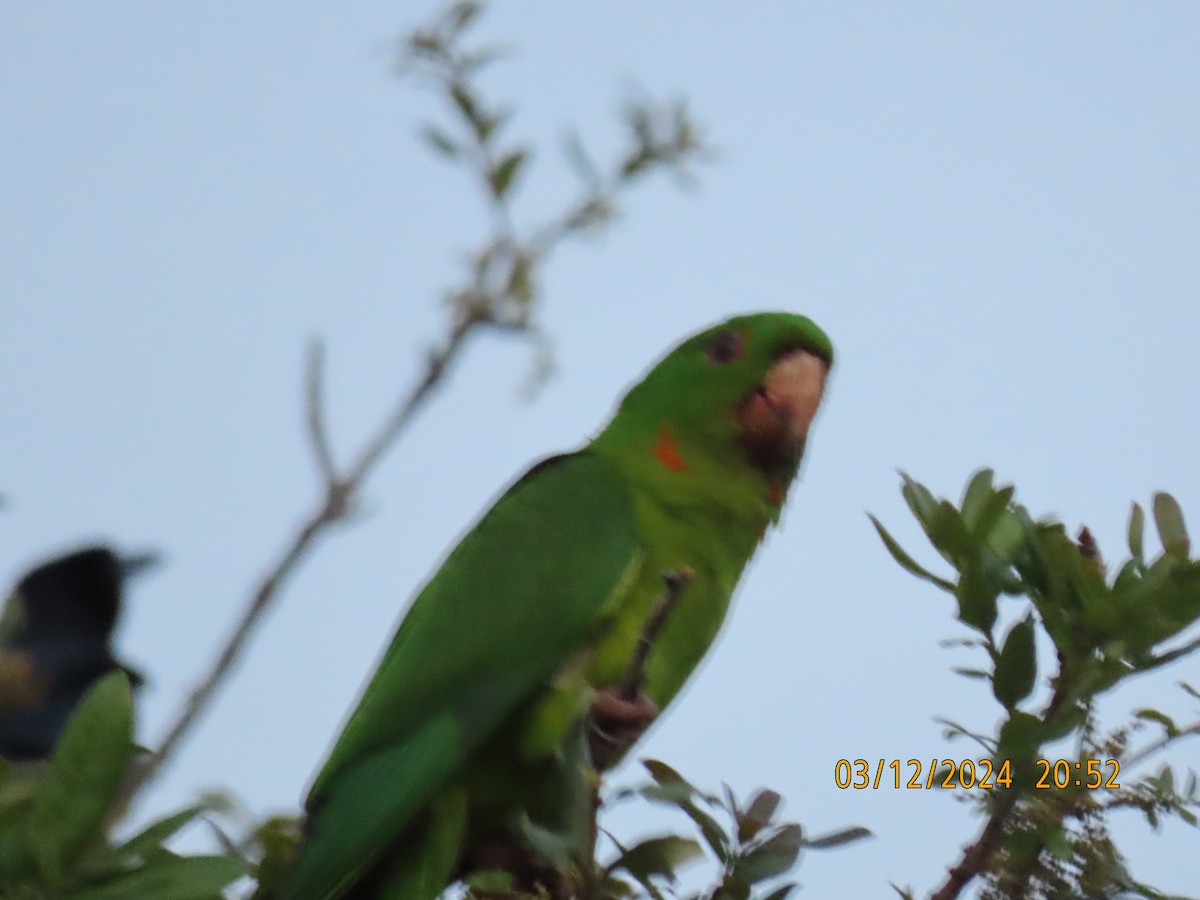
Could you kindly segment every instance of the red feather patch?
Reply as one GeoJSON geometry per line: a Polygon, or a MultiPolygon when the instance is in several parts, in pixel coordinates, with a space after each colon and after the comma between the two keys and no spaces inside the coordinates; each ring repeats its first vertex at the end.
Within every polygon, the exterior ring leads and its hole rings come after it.
{"type": "Polygon", "coordinates": [[[659,440],[652,450],[657,459],[669,470],[682,473],[688,471],[688,464],[681,454],[677,443],[671,430],[666,426],[661,426],[658,434],[659,440]]]}

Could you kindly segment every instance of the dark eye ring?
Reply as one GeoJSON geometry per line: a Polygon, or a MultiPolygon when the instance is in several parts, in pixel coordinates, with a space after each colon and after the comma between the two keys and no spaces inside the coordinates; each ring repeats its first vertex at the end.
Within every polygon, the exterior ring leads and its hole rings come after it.
{"type": "Polygon", "coordinates": [[[740,332],[733,330],[727,330],[719,333],[710,340],[706,348],[706,354],[711,362],[722,365],[736,361],[744,355],[745,347],[744,337],[740,332]]]}

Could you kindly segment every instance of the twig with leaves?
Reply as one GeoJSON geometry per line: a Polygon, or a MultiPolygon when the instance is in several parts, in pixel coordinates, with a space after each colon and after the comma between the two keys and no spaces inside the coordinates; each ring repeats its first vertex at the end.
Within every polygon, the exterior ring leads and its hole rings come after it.
{"type": "Polygon", "coordinates": [[[1129,524],[1130,559],[1110,578],[1092,534],[1085,528],[1075,542],[1058,521],[1032,518],[1025,508],[1012,502],[1013,487],[994,487],[990,470],[974,475],[959,505],[934,497],[924,486],[904,476],[903,496],[934,547],[958,572],[957,581],[938,576],[917,563],[876,520],[872,520],[892,555],[903,568],[954,596],[958,620],[974,632],[973,638],[955,643],[987,651],[988,669],[959,669],[960,674],[987,681],[1005,713],[996,735],[977,734],[949,721],[947,736],[970,736],[987,750],[995,772],[1010,771],[1008,783],[969,795],[986,811],[986,823],[932,896],[933,900],[954,900],[977,878],[985,882],[983,897],[1128,895],[1159,899],[1160,892],[1131,878],[1108,832],[1105,813],[1120,808],[1139,808],[1153,827],[1159,814],[1171,814],[1196,826],[1200,800],[1195,772],[1180,793],[1170,766],[1113,796],[1103,791],[1114,786],[1116,766],[1124,774],[1200,728],[1196,723],[1182,728],[1159,710],[1137,710],[1133,724],[1099,738],[1094,715],[1096,699],[1127,679],[1177,661],[1200,648],[1200,639],[1179,640],[1200,623],[1200,560],[1189,557],[1190,543],[1178,503],[1165,492],[1154,495],[1153,514],[1164,552],[1149,561],[1143,551],[1144,511],[1134,503],[1129,524]],[[1039,673],[1038,633],[1054,646],[1056,666],[1047,681],[1052,690],[1048,703],[1029,708],[1039,673]],[[1130,733],[1152,721],[1164,727],[1165,737],[1132,754],[1127,749],[1130,733]],[[1076,738],[1076,758],[1048,768],[1044,748],[1069,737],[1076,738]],[[1016,621],[1000,636],[999,601],[1024,603],[1016,621]],[[1098,769],[1111,764],[1107,782],[1098,769]]]}
{"type": "Polygon", "coordinates": [[[709,890],[687,895],[688,900],[784,900],[796,887],[795,883],[778,880],[793,869],[802,850],[824,850],[844,846],[871,836],[871,832],[857,825],[818,837],[808,837],[800,824],[778,820],[782,797],[770,789],[759,790],[747,801],[741,802],[726,784],[720,797],[698,790],[673,768],[663,762],[648,759],[641,762],[654,780],[649,784],[616,792],[610,803],[633,797],[677,809],[692,821],[702,841],[674,834],[648,838],[628,849],[607,832],[619,855],[602,870],[600,898],[633,897],[629,880],[655,900],[677,897],[678,871],[710,855],[717,865],[709,890]]]}
{"type": "MultiPolygon", "coordinates": [[[[466,32],[485,6],[479,0],[458,3],[406,39],[400,70],[424,76],[446,98],[462,136],[454,138],[443,128],[426,124],[423,134],[438,154],[465,163],[481,183],[492,215],[491,233],[473,254],[462,284],[447,293],[452,318],[446,336],[430,351],[416,383],[403,395],[345,468],[338,468],[325,424],[323,388],[324,348],[318,340],[309,347],[305,375],[307,433],[321,481],[318,500],[257,586],[206,675],[186,700],[156,750],[141,761],[125,788],[125,800],[130,800],[169,764],[230,674],[258,623],[321,537],[347,518],[371,473],[404,433],[412,418],[441,384],[471,335],[486,329],[516,332],[532,338],[542,351],[541,377],[549,367],[535,321],[538,269],[561,240],[590,231],[611,220],[621,193],[646,174],[659,170],[682,172],[704,149],[682,103],[665,109],[647,101],[630,104],[627,116],[632,143],[607,178],[586,178],[583,196],[524,237],[514,226],[510,203],[532,152],[527,144],[504,145],[499,136],[507,116],[480,96],[474,76],[497,55],[492,48],[465,50],[462,45],[466,32]]],[[[574,158],[587,159],[576,140],[574,158]]]]}

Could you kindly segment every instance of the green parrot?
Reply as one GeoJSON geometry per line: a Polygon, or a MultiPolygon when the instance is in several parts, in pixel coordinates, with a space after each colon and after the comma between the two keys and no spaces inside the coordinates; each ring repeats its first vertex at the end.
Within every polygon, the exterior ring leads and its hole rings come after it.
{"type": "Polygon", "coordinates": [[[740,573],[777,518],[798,468],[833,358],[830,340],[812,321],[797,314],[770,312],[736,317],[685,340],[629,390],[609,424],[580,450],[542,460],[511,486],[458,544],[417,596],[307,796],[304,834],[290,870],[261,894],[283,900],[331,900],[343,897],[435,898],[454,880],[474,871],[518,866],[510,856],[519,821],[558,826],[566,796],[579,787],[578,736],[602,718],[612,733],[625,732],[614,751],[589,737],[583,755],[597,771],[611,764],[679,692],[719,631],[740,573]],[[664,590],[664,573],[681,573],[686,581],[641,658],[640,693],[632,699],[622,687],[664,590]]]}

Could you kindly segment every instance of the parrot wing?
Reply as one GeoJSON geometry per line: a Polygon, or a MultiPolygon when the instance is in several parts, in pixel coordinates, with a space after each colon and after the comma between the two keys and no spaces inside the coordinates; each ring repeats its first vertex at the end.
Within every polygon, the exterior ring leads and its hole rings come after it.
{"type": "Polygon", "coordinates": [[[641,549],[628,487],[610,463],[587,450],[543,460],[510,488],[459,543],[415,600],[308,796],[311,829],[280,895],[290,900],[335,897],[358,879],[462,767],[472,752],[590,642],[640,565],[641,549]]]}

